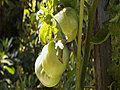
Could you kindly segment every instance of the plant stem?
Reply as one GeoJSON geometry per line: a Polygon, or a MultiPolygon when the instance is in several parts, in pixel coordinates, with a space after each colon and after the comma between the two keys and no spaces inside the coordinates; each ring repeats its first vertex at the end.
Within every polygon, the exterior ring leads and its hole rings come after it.
{"type": "Polygon", "coordinates": [[[85,49],[82,63],[81,67],[80,76],[80,90],[84,90],[84,86],[85,80],[86,71],[87,63],[89,59],[89,56],[91,44],[90,43],[92,35],[93,24],[94,22],[94,18],[96,11],[96,10],[98,3],[99,0],[94,0],[93,4],[91,5],[93,6],[89,6],[88,9],[88,28],[87,32],[86,37],[85,49]]]}
{"type": "Polygon", "coordinates": [[[84,5],[84,0],[81,0],[80,5],[80,18],[79,25],[78,38],[77,50],[77,54],[76,67],[76,90],[80,90],[80,74],[81,60],[81,44],[82,30],[83,17],[84,5]]]}

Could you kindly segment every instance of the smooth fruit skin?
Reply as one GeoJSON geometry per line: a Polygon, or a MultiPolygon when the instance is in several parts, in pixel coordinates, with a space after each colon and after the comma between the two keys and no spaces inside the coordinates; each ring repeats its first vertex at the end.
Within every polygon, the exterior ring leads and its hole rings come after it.
{"type": "Polygon", "coordinates": [[[66,37],[67,35],[67,42],[70,42],[75,39],[76,35],[77,35],[78,27],[78,20],[76,11],[70,7],[67,7],[65,8],[53,17],[56,19],[60,26],[62,30],[62,31],[65,35],[66,37]]]}
{"type": "Polygon", "coordinates": [[[43,85],[47,87],[52,87],[58,84],[61,78],[61,76],[54,78],[48,76],[44,70],[43,66],[42,68],[42,63],[44,55],[43,53],[40,55],[39,55],[35,63],[35,72],[38,78],[43,85]]]}
{"type": "Polygon", "coordinates": [[[45,56],[44,58],[43,56],[43,60],[42,64],[45,71],[49,77],[53,77],[54,78],[58,77],[63,74],[64,71],[66,70],[67,64],[69,60],[69,51],[67,47],[65,46],[64,45],[63,54],[63,64],[59,61],[57,56],[56,55],[55,45],[53,41],[52,41],[44,47],[42,52],[44,52],[45,56]]]}

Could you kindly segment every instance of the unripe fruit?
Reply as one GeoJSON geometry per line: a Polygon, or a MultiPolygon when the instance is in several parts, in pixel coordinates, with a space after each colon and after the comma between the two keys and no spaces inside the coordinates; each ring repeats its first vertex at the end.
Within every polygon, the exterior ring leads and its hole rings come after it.
{"type": "Polygon", "coordinates": [[[59,24],[61,28],[63,33],[64,33],[67,38],[67,42],[70,42],[75,39],[76,35],[77,35],[78,27],[78,20],[76,11],[70,7],[67,7],[65,8],[53,17],[57,20],[57,21],[59,24]]]}
{"type": "Polygon", "coordinates": [[[44,68],[42,66],[42,62],[43,58],[42,60],[43,54],[41,54],[37,59],[35,63],[35,72],[38,78],[43,85],[47,87],[52,87],[59,83],[59,82],[61,78],[61,76],[54,78],[49,77],[44,70],[44,68]]]}
{"type": "Polygon", "coordinates": [[[59,83],[60,80],[62,75],[65,70],[66,69],[69,58],[69,51],[67,47],[65,46],[63,50],[63,63],[62,63],[59,61],[57,56],[56,55],[55,44],[52,40],[51,42],[44,46],[42,50],[41,55],[39,55],[35,63],[35,72],[37,76],[43,85],[47,87],[52,87],[59,83]]]}
{"type": "Polygon", "coordinates": [[[49,44],[44,47],[42,53],[43,51],[46,55],[43,57],[43,61],[42,64],[45,71],[48,75],[48,76],[56,78],[57,77],[61,75],[62,75],[62,74],[65,70],[66,69],[69,58],[69,51],[67,47],[65,46],[64,45],[63,54],[63,63],[62,63],[59,61],[57,56],[56,55],[55,45],[54,42],[50,42],[49,44]]]}

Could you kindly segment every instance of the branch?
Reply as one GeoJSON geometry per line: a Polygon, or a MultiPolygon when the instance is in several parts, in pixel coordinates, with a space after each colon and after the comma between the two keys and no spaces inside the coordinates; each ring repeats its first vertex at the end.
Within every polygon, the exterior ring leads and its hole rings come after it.
{"type": "Polygon", "coordinates": [[[82,36],[82,30],[83,18],[84,4],[84,0],[81,0],[80,5],[80,16],[79,25],[78,38],[77,50],[77,54],[76,67],[76,90],[80,90],[80,74],[81,60],[81,42],[82,38],[81,40],[82,36]]]}
{"type": "Polygon", "coordinates": [[[90,42],[92,37],[92,32],[94,20],[95,15],[96,11],[96,10],[98,3],[99,0],[94,0],[93,4],[89,7],[88,8],[88,28],[87,32],[86,36],[87,34],[86,38],[85,49],[82,63],[81,68],[80,77],[80,81],[81,89],[79,90],[84,90],[84,86],[85,82],[86,71],[87,63],[89,59],[90,48],[91,46],[90,42]]]}

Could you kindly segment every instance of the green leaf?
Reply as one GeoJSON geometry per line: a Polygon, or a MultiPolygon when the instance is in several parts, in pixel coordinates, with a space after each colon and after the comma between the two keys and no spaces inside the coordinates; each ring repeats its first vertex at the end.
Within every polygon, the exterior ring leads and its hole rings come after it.
{"type": "Polygon", "coordinates": [[[110,20],[109,22],[113,22],[118,21],[120,17],[120,13],[118,13],[115,17],[110,20]]]}
{"type": "Polygon", "coordinates": [[[32,0],[32,11],[35,12],[36,0],[32,0]]]}
{"type": "Polygon", "coordinates": [[[57,32],[57,28],[55,26],[48,24],[44,22],[40,30],[40,41],[42,44],[46,44],[50,41],[48,40],[51,40],[54,33],[54,36],[57,32]]]}
{"type": "Polygon", "coordinates": [[[117,37],[120,37],[120,23],[115,24],[117,23],[113,24],[110,26],[110,30],[111,34],[117,37]]]}
{"type": "Polygon", "coordinates": [[[2,59],[0,62],[4,64],[13,65],[13,61],[9,59],[2,59]]]}
{"type": "Polygon", "coordinates": [[[2,43],[4,47],[6,49],[8,42],[8,38],[5,39],[5,41],[4,39],[2,43]]]}
{"type": "Polygon", "coordinates": [[[48,39],[49,40],[50,40],[52,36],[52,33],[50,29],[50,25],[46,23],[44,23],[41,28],[40,31],[40,42],[41,40],[42,44],[46,44],[48,39]]]}
{"type": "Polygon", "coordinates": [[[30,17],[30,13],[28,9],[24,9],[23,21],[24,23],[26,16],[29,17],[30,17]]]}
{"type": "Polygon", "coordinates": [[[40,8],[44,11],[45,16],[49,15],[48,14],[48,12],[46,8],[44,7],[40,8]]]}
{"type": "Polygon", "coordinates": [[[0,58],[3,59],[5,55],[5,52],[0,52],[0,58]]]}
{"type": "Polygon", "coordinates": [[[2,5],[3,7],[4,5],[4,1],[1,1],[2,5]]]}
{"type": "Polygon", "coordinates": [[[38,11],[40,8],[40,3],[41,2],[37,1],[37,5],[38,11]]]}
{"type": "Polygon", "coordinates": [[[110,35],[110,33],[108,29],[106,28],[102,28],[104,29],[99,30],[93,38],[92,37],[91,43],[96,44],[100,44],[107,40],[110,35]]]}
{"type": "Polygon", "coordinates": [[[8,84],[12,84],[12,81],[10,79],[6,79],[6,81],[8,84]]]}
{"type": "Polygon", "coordinates": [[[15,72],[15,68],[13,67],[9,68],[11,67],[5,66],[4,65],[4,69],[6,69],[9,73],[13,75],[15,72]]]}

